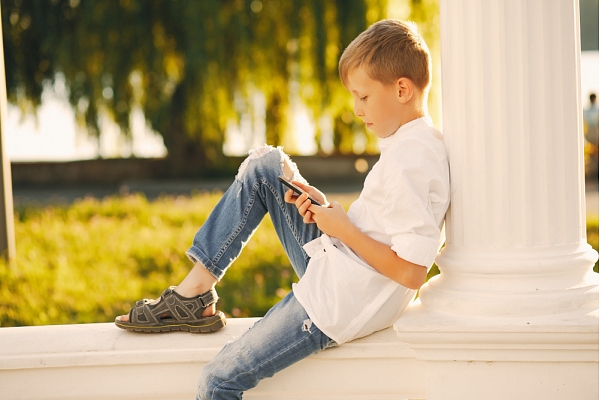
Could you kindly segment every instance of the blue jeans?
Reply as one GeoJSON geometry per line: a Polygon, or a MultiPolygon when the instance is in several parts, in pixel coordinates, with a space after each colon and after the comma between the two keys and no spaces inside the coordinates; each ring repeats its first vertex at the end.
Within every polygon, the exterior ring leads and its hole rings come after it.
{"type": "MultiPolygon", "coordinates": [[[[277,179],[283,172],[283,161],[290,161],[281,150],[270,147],[263,147],[256,150],[244,161],[234,181],[195,236],[192,247],[187,252],[189,257],[202,263],[217,279],[221,279],[259,225],[266,213],[270,214],[278,236],[298,276],[302,277],[305,273],[309,258],[302,246],[322,234],[314,224],[305,224],[294,205],[285,203],[284,196],[286,189],[277,179]]],[[[262,380],[314,353],[335,345],[335,342],[317,328],[291,292],[238,340],[227,344],[214,359],[203,368],[200,378],[197,399],[240,399],[244,391],[254,387],[262,380]]],[[[293,179],[304,181],[293,165],[293,179]]]]}

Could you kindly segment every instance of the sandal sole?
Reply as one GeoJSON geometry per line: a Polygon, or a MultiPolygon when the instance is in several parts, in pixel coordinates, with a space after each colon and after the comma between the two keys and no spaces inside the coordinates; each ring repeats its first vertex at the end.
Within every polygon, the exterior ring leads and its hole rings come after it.
{"type": "Polygon", "coordinates": [[[137,326],[122,322],[115,321],[115,325],[120,328],[131,332],[152,333],[160,333],[178,331],[185,331],[193,333],[208,333],[215,332],[223,328],[226,324],[226,318],[222,312],[217,312],[216,316],[211,317],[215,320],[201,325],[187,324],[183,323],[179,324],[168,324],[157,326],[137,326]]]}

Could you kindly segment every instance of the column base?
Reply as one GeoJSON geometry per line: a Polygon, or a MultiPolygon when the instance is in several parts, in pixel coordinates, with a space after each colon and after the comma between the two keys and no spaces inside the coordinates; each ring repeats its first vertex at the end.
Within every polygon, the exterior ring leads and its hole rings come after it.
{"type": "Polygon", "coordinates": [[[394,325],[398,338],[415,350],[417,358],[427,363],[427,400],[504,399],[598,399],[598,310],[576,317],[572,314],[567,321],[554,316],[525,320],[471,318],[432,311],[416,301],[394,325]]]}

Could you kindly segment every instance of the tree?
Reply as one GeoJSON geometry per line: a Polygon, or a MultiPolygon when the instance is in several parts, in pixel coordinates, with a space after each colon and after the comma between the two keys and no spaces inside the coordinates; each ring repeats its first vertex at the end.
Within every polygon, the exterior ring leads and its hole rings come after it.
{"type": "Polygon", "coordinates": [[[33,111],[40,103],[43,89],[61,77],[66,83],[70,102],[80,122],[91,135],[99,135],[98,116],[106,113],[118,123],[124,135],[129,135],[129,115],[136,106],[141,108],[149,125],[162,135],[167,149],[171,173],[176,176],[193,176],[209,168],[224,167],[227,162],[222,152],[225,128],[230,120],[237,121],[252,108],[254,95],[261,92],[267,105],[265,118],[267,141],[272,144],[283,144],[290,122],[286,118],[291,99],[299,96],[316,116],[326,114],[335,121],[335,152],[351,152],[354,134],[365,134],[353,118],[350,98],[339,81],[336,64],[342,51],[353,38],[375,21],[385,17],[388,0],[202,0],[35,0],[1,0],[8,96],[11,103],[17,104],[25,111],[33,111]]]}

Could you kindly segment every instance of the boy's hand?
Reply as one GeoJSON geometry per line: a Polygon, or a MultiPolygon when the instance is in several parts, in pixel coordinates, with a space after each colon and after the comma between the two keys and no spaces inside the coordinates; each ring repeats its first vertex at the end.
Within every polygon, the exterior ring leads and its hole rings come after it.
{"type": "Polygon", "coordinates": [[[320,203],[327,207],[328,203],[326,197],[323,193],[314,187],[302,183],[297,181],[293,181],[291,182],[307,193],[301,195],[296,195],[291,189],[285,192],[284,200],[288,203],[295,204],[305,223],[316,223],[312,218],[312,212],[308,211],[308,209],[312,204],[308,198],[308,194],[320,203]]]}
{"type": "Polygon", "coordinates": [[[344,236],[351,233],[355,229],[355,225],[352,223],[343,207],[339,203],[334,201],[327,207],[320,207],[311,204],[308,208],[308,213],[312,213],[312,219],[317,225],[320,230],[329,236],[337,238],[343,241],[344,236]]]}

